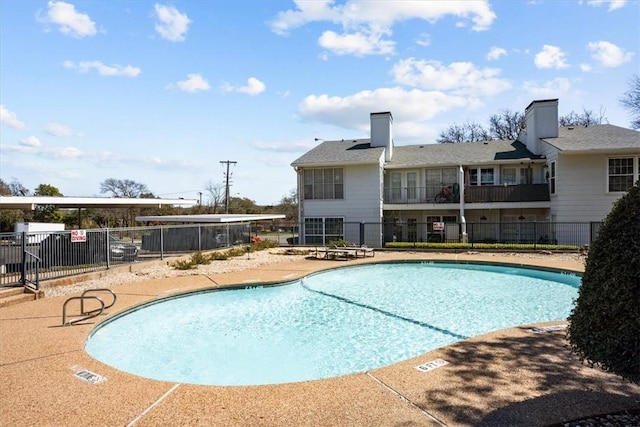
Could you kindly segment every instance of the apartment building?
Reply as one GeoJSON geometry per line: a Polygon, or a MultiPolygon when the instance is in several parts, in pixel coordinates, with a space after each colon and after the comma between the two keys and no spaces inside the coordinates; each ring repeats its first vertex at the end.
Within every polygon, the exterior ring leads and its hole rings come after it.
{"type": "MultiPolygon", "coordinates": [[[[438,144],[431,141],[416,145],[396,145],[393,136],[393,117],[391,112],[370,113],[370,139],[323,141],[292,163],[298,177],[300,243],[324,244],[331,240],[342,239],[378,247],[389,241],[549,241],[563,243],[562,222],[601,222],[613,205],[640,177],[640,132],[608,124],[585,127],[558,127],[558,99],[533,101],[525,110],[526,128],[516,140],[501,140],[448,144],[438,144]],[[347,224],[365,224],[368,230],[363,242],[362,228],[347,224]],[[493,227],[469,227],[470,224],[493,224],[493,227]]],[[[582,244],[587,244],[592,236],[584,235],[582,244]]]]}

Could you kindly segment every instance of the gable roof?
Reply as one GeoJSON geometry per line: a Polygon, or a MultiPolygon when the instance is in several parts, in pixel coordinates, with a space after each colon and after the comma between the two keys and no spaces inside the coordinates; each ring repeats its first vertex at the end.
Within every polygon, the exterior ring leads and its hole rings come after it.
{"type": "Polygon", "coordinates": [[[544,158],[534,154],[528,150],[524,144],[516,140],[494,140],[488,141],[457,143],[431,144],[403,146],[395,146],[392,160],[384,165],[389,168],[434,165],[461,165],[486,164],[500,162],[532,161],[544,158]]]}
{"type": "MultiPolygon", "coordinates": [[[[522,142],[510,140],[489,141],[447,144],[428,144],[401,146],[395,146],[393,150],[393,158],[385,163],[385,168],[400,168],[424,166],[430,166],[486,164],[498,162],[511,162],[539,160],[543,158],[530,152],[522,142]]],[[[384,152],[384,147],[371,147],[369,138],[345,141],[325,141],[296,160],[291,165],[295,167],[305,166],[310,167],[317,166],[379,163],[384,152]]]]}
{"type": "Polygon", "coordinates": [[[371,164],[379,162],[384,152],[384,147],[370,147],[370,139],[355,139],[357,140],[325,141],[323,142],[300,157],[290,165],[294,167],[303,166],[323,166],[335,164],[371,164]]]}
{"type": "Polygon", "coordinates": [[[542,138],[541,140],[563,152],[570,153],[577,153],[604,152],[613,153],[617,152],[636,153],[640,152],[640,132],[633,130],[609,124],[602,125],[565,127],[559,128],[559,136],[555,138],[542,138]]]}

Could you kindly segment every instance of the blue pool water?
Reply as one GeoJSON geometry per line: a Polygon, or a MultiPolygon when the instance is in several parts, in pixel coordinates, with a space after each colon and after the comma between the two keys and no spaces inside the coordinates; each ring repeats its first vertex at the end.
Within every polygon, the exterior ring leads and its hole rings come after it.
{"type": "Polygon", "coordinates": [[[301,280],[278,286],[199,292],[161,300],[122,314],[100,325],[88,339],[85,350],[95,358],[120,370],[148,378],[184,383],[218,385],[252,385],[294,382],[339,376],[385,366],[461,340],[495,330],[527,323],[567,319],[582,279],[578,275],[512,267],[501,267],[475,264],[413,263],[383,263],[341,268],[312,275],[301,280]]]}

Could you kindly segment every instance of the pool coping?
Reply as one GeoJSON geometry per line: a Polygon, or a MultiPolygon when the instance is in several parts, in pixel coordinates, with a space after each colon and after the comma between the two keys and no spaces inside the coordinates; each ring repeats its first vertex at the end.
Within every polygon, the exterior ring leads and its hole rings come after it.
{"type": "MultiPolygon", "coordinates": [[[[490,333],[444,347],[393,365],[343,377],[297,383],[263,386],[201,386],[149,380],[121,372],[90,357],[84,350],[84,342],[101,319],[71,327],[61,327],[61,306],[69,295],[0,308],[0,424],[16,426],[41,425],[255,425],[259,426],[284,425],[417,425],[547,425],[588,415],[640,408],[640,387],[582,364],[570,351],[562,330],[551,329],[535,334],[533,328],[567,324],[562,321],[520,326],[490,333]],[[424,372],[415,368],[438,360],[449,362],[424,372]],[[96,374],[94,383],[75,375],[82,371],[96,374]]],[[[178,292],[236,285],[254,286],[269,282],[291,281],[317,271],[338,266],[335,261],[305,260],[263,266],[238,272],[160,279],[117,286],[118,303],[108,314],[109,318],[136,305],[178,292]]],[[[499,263],[580,272],[584,269],[579,263],[549,259],[516,259],[508,255],[409,253],[382,253],[370,258],[347,261],[346,265],[407,259],[499,263]]]]}

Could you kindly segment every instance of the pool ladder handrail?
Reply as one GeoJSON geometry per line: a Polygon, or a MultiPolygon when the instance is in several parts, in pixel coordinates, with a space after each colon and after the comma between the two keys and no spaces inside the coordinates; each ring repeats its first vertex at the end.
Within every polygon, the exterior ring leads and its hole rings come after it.
{"type": "Polygon", "coordinates": [[[117,298],[114,292],[106,288],[97,288],[93,289],[87,289],[79,296],[71,297],[67,299],[63,305],[63,311],[62,326],[70,326],[82,321],[101,315],[105,309],[112,307],[116,303],[117,298]],[[67,315],[66,311],[68,302],[78,300],[80,301],[80,309],[82,317],[67,322],[67,315]],[[86,312],[84,308],[84,303],[86,299],[96,300],[100,303],[100,307],[86,312]],[[111,295],[112,299],[111,303],[107,305],[105,303],[102,299],[97,296],[87,294],[96,292],[105,292],[111,295]]]}

